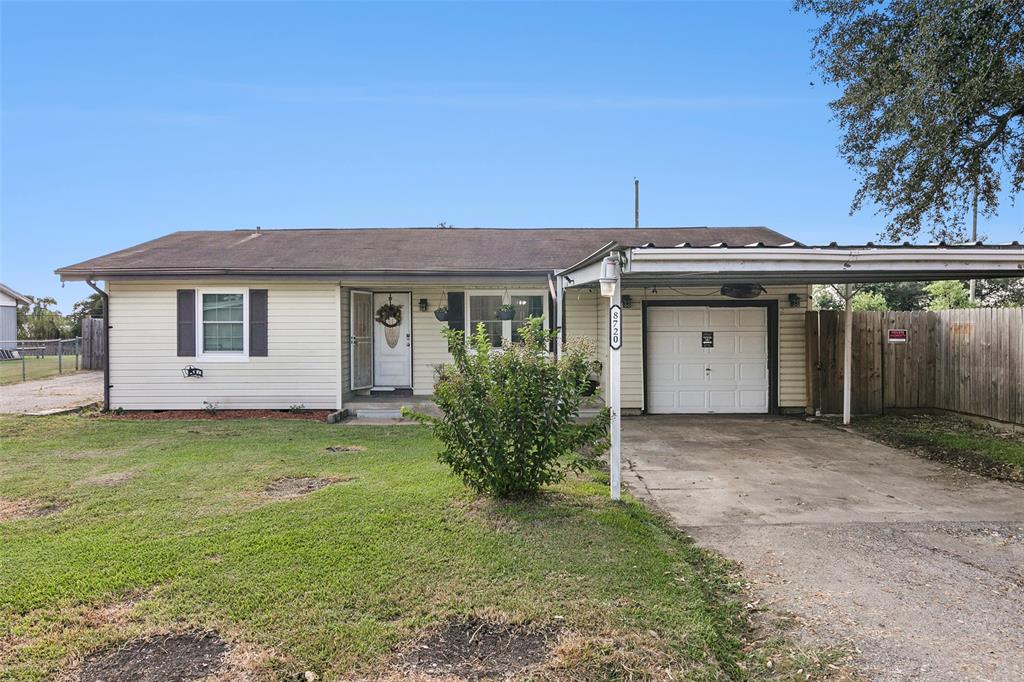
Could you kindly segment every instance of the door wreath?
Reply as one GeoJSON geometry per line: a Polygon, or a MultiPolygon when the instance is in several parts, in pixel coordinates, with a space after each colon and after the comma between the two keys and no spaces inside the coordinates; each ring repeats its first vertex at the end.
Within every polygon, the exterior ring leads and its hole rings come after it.
{"type": "Polygon", "coordinates": [[[379,307],[375,315],[375,321],[384,326],[385,340],[390,348],[395,348],[398,344],[402,319],[402,306],[398,304],[393,303],[389,294],[388,302],[379,307]]]}

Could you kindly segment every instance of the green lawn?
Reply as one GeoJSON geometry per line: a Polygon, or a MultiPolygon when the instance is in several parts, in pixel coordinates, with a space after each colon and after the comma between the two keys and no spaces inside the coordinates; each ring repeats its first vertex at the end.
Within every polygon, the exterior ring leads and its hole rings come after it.
{"type": "MultiPolygon", "coordinates": [[[[25,374],[27,380],[45,378],[58,375],[58,358],[54,356],[45,356],[41,358],[29,357],[25,358],[25,374]]],[[[0,363],[0,385],[22,382],[22,360],[5,360],[0,363]]],[[[75,367],[75,356],[64,356],[63,361],[63,374],[73,372],[75,367]]]]}
{"type": "Polygon", "coordinates": [[[1017,481],[1024,481],[1024,434],[1019,430],[1015,433],[984,426],[954,415],[887,415],[854,419],[854,426],[863,433],[888,444],[913,450],[930,458],[937,459],[980,474],[1017,481]]]}
{"type": "Polygon", "coordinates": [[[233,646],[242,666],[255,679],[278,679],[311,670],[330,680],[347,673],[371,676],[387,675],[395,654],[419,634],[459,614],[562,627],[563,641],[536,675],[538,679],[667,679],[708,680],[758,678],[803,679],[811,662],[826,668],[828,661],[764,635],[753,645],[741,594],[727,567],[635,502],[610,503],[603,481],[581,478],[556,487],[536,501],[499,504],[477,500],[434,459],[437,445],[422,427],[355,427],[291,421],[133,421],[72,416],[0,419],[0,513],[28,500],[67,507],[51,516],[0,521],[0,679],[49,679],[91,651],[144,634],[186,628],[214,629],[233,646]],[[271,480],[299,476],[337,477],[337,483],[300,498],[270,501],[262,491],[271,480]],[[328,453],[331,445],[359,445],[366,451],[328,453]]]}

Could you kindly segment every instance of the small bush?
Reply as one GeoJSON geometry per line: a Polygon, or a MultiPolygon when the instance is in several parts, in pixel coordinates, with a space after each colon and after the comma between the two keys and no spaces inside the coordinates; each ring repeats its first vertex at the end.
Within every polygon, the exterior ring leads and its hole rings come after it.
{"type": "Polygon", "coordinates": [[[408,416],[429,425],[445,447],[439,456],[474,491],[498,497],[513,497],[537,492],[541,486],[562,480],[568,472],[595,465],[607,448],[608,410],[585,422],[579,420],[579,408],[595,365],[593,344],[585,339],[572,339],[564,345],[562,356],[556,360],[547,350],[558,332],[545,330],[541,318],[532,318],[519,329],[522,343],[505,342],[500,350],[493,349],[483,324],[479,325],[468,341],[460,330],[444,330],[454,363],[439,368],[433,397],[443,416],[433,417],[406,411],[408,416]]]}

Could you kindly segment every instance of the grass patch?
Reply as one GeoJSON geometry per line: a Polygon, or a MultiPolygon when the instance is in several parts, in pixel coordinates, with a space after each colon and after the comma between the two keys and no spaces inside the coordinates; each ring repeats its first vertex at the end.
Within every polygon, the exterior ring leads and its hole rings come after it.
{"type": "MultiPolygon", "coordinates": [[[[29,380],[46,378],[58,375],[58,358],[54,356],[45,356],[41,358],[31,357],[25,357],[25,379],[29,380]]],[[[22,381],[22,360],[5,360],[0,363],[0,385],[17,383],[22,381]]],[[[73,373],[75,369],[75,356],[65,356],[62,361],[63,374],[73,373]]]]}
{"type": "Polygon", "coordinates": [[[533,674],[538,679],[667,679],[712,680],[774,677],[790,679],[780,645],[752,646],[742,596],[728,565],[700,548],[637,502],[610,503],[603,480],[578,479],[553,487],[538,500],[504,503],[478,502],[436,459],[437,443],[420,427],[348,427],[301,421],[131,421],[64,416],[43,418],[0,417],[0,499],[63,507],[59,514],[0,522],[0,679],[39,680],[73,672],[82,661],[114,646],[187,632],[212,632],[228,643],[233,675],[272,680],[314,670],[322,678],[397,675],[403,651],[448,624],[474,618],[560,634],[533,674]],[[275,480],[303,477],[342,481],[291,499],[270,501],[263,490],[275,480]],[[341,456],[327,449],[340,443],[351,449],[341,456]],[[117,485],[94,484],[116,478],[117,485]]]}
{"type": "Polygon", "coordinates": [[[953,415],[887,415],[885,416],[858,418],[853,425],[858,431],[887,444],[912,450],[929,458],[939,460],[969,471],[990,477],[1020,482],[1024,480],[1024,434],[1002,431],[953,415]]]}

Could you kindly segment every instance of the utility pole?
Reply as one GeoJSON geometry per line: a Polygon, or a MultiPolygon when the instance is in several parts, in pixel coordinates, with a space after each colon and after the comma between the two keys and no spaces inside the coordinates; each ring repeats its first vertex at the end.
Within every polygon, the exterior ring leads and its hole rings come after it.
{"type": "MultiPolygon", "coordinates": [[[[977,242],[977,227],[978,205],[978,181],[975,177],[973,200],[972,233],[971,239],[972,243],[977,242]]],[[[969,282],[969,300],[973,303],[976,299],[976,280],[972,279],[969,282]]]]}
{"type": "Polygon", "coordinates": [[[635,212],[635,222],[634,227],[638,229],[640,225],[639,218],[639,180],[634,176],[635,212]]]}

